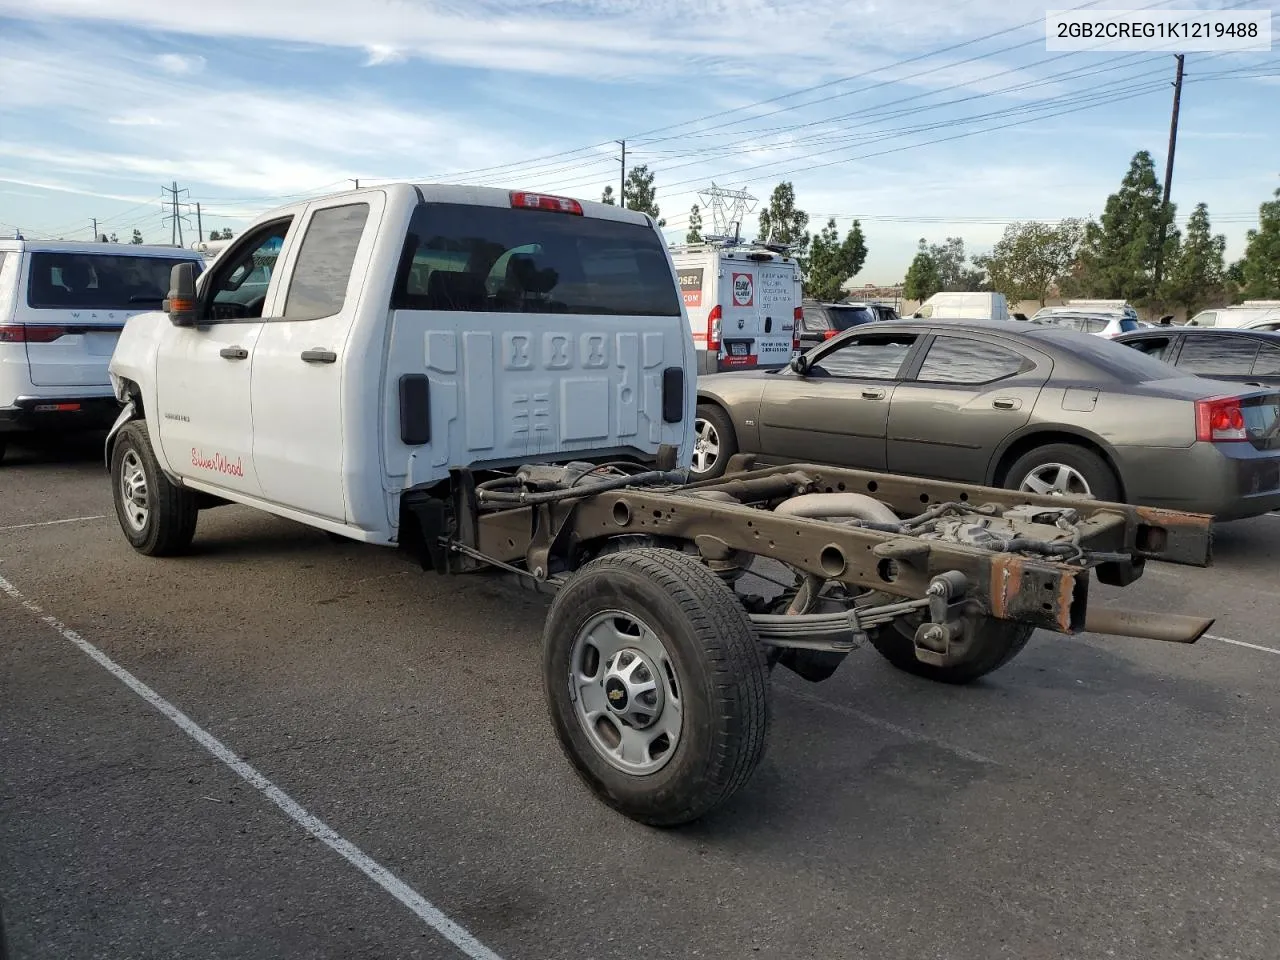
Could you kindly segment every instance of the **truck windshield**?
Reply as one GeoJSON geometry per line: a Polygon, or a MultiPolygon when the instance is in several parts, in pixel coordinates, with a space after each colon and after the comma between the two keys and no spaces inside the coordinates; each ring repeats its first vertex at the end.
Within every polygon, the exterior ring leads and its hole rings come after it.
{"type": "Polygon", "coordinates": [[[655,230],[641,225],[545,211],[453,204],[429,203],[418,206],[411,221],[392,306],[399,309],[484,312],[517,312],[671,317],[681,315],[681,300],[662,240],[655,230]]]}
{"type": "Polygon", "coordinates": [[[178,263],[195,262],[197,275],[202,271],[202,263],[185,258],[176,258],[69,252],[38,252],[32,253],[27,295],[28,306],[35,309],[77,309],[139,311],[159,309],[168,292],[172,267],[178,263]]]}

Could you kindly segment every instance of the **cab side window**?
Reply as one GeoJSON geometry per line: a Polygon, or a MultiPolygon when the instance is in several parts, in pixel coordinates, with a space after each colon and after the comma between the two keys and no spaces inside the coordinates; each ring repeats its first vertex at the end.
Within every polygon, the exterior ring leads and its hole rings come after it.
{"type": "Polygon", "coordinates": [[[225,322],[262,317],[270,280],[293,218],[286,218],[265,225],[219,256],[212,267],[202,300],[202,322],[225,322]]]}
{"type": "Polygon", "coordinates": [[[316,210],[307,226],[293,271],[283,314],[285,320],[307,320],[334,316],[343,310],[356,253],[371,209],[367,203],[356,203],[316,210]]]}

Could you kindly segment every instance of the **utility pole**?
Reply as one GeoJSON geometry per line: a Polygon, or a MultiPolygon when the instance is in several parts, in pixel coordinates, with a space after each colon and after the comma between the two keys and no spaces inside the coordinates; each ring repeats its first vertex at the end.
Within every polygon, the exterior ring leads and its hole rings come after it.
{"type": "Polygon", "coordinates": [[[626,161],[626,140],[614,141],[621,146],[621,172],[619,202],[618,204],[620,208],[625,208],[626,161]]]}
{"type": "Polygon", "coordinates": [[[196,204],[197,226],[197,241],[204,241],[204,234],[202,226],[202,218],[201,205],[198,201],[196,204]]]}
{"type": "Polygon", "coordinates": [[[96,242],[99,240],[99,236],[97,224],[97,218],[91,218],[93,234],[93,241],[96,242]]]}
{"type": "Polygon", "coordinates": [[[1163,260],[1174,162],[1184,68],[1184,55],[1178,54],[1176,58],[1177,64],[1168,148],[1164,183],[1158,248],[1156,254],[1154,278],[1157,291],[1162,280],[1163,260]]]}
{"type": "Polygon", "coordinates": [[[350,182],[353,182],[355,190],[359,190],[359,178],[348,178],[350,182]]]}

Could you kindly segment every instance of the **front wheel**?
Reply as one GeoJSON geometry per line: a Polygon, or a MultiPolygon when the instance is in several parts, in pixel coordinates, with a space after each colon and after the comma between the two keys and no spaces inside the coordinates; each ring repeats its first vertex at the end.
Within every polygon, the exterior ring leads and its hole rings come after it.
{"type": "Polygon", "coordinates": [[[601,800],[628,817],[651,826],[675,826],[696,820],[740,790],[763,756],[769,717],[766,662],[753,626],[734,594],[698,560],[668,549],[640,548],[604,555],[581,568],[558,593],[547,618],[544,640],[544,681],[551,720],[560,744],[582,780],[601,800]]]}
{"type": "Polygon", "coordinates": [[[111,470],[114,506],[121,528],[131,545],[140,553],[150,556],[165,556],[179,553],[186,549],[193,539],[199,512],[195,495],[171,482],[163,473],[154,454],[145,421],[132,421],[122,428],[112,449],[111,470]]]}
{"type": "Polygon", "coordinates": [[[731,421],[726,411],[716,404],[706,403],[697,405],[695,424],[695,440],[691,466],[691,472],[695,479],[701,480],[717,478],[724,474],[729,460],[737,451],[736,435],[731,421]]]}

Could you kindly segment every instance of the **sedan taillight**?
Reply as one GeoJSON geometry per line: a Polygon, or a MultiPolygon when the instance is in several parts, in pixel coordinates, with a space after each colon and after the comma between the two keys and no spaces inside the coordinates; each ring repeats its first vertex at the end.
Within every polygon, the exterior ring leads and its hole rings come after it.
{"type": "Polygon", "coordinates": [[[1217,397],[1195,401],[1196,419],[1196,439],[1202,442],[1235,442],[1248,440],[1240,398],[1236,397],[1217,397]]]}

